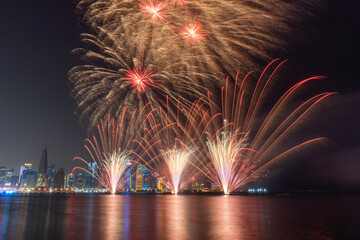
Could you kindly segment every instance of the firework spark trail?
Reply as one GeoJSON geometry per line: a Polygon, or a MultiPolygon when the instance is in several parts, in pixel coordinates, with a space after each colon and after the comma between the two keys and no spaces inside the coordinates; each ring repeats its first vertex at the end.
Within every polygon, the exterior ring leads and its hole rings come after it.
{"type": "Polygon", "coordinates": [[[238,162],[239,153],[245,149],[246,145],[245,138],[238,140],[235,134],[224,132],[220,136],[216,136],[216,139],[212,140],[208,140],[206,143],[209,150],[209,154],[214,161],[214,168],[218,175],[219,181],[225,194],[229,194],[232,188],[231,184],[235,181],[234,178],[236,178],[236,174],[235,169],[238,162]]]}
{"type": "MultiPolygon", "coordinates": [[[[179,98],[189,108],[192,101],[205,96],[207,91],[214,93],[220,92],[220,86],[225,85],[226,76],[235,76],[237,68],[245,72],[250,69],[257,69],[258,64],[272,57],[270,53],[288,46],[281,36],[296,36],[294,32],[300,32],[299,27],[304,19],[311,19],[313,8],[322,0],[289,3],[285,0],[273,1],[261,1],[213,0],[209,1],[181,0],[162,1],[158,0],[130,1],[81,0],[76,8],[92,34],[81,34],[85,47],[73,50],[85,63],[70,70],[69,78],[73,86],[72,94],[77,105],[76,113],[80,122],[89,127],[90,131],[95,128],[97,123],[108,114],[116,118],[125,104],[133,110],[141,108],[150,100],[155,108],[166,105],[164,96],[169,96],[170,104],[175,105],[179,98]],[[155,75],[157,81],[147,77],[146,85],[142,84],[139,77],[135,82],[134,74],[139,66],[155,75]],[[129,84],[129,80],[136,84],[129,84]]],[[[213,101],[213,108],[219,109],[221,104],[213,101]]]]}
{"type": "Polygon", "coordinates": [[[171,189],[173,190],[173,194],[177,194],[179,190],[184,184],[184,175],[185,169],[190,158],[192,154],[192,152],[185,149],[180,150],[178,149],[167,149],[169,150],[162,151],[162,155],[169,169],[169,175],[171,179],[171,189]]]}
{"type": "MultiPolygon", "coordinates": [[[[91,157],[91,161],[96,163],[98,169],[94,169],[85,159],[78,157],[74,158],[74,160],[78,160],[86,164],[87,166],[92,168],[91,171],[83,167],[75,167],[73,170],[79,169],[91,174],[94,178],[98,180],[100,184],[114,194],[119,187],[125,182],[124,178],[124,174],[127,166],[125,165],[130,161],[134,162],[134,157],[131,152],[140,152],[138,156],[141,156],[141,148],[140,150],[133,144],[133,140],[144,136],[142,129],[146,128],[148,120],[147,116],[153,112],[150,107],[151,104],[147,104],[145,107],[138,111],[131,111],[126,107],[123,108],[117,123],[114,119],[110,119],[110,114],[104,123],[101,119],[101,123],[97,125],[98,133],[98,137],[93,136],[92,140],[86,139],[85,147],[91,157]]],[[[155,119],[154,116],[151,117],[155,119]]]]}
{"type": "Polygon", "coordinates": [[[151,18],[151,19],[155,21],[159,20],[162,21],[166,21],[166,4],[163,2],[150,0],[148,1],[144,1],[139,4],[139,8],[151,18]]]}
{"type": "Polygon", "coordinates": [[[184,103],[192,104],[185,96],[198,96],[204,87],[194,85],[187,77],[182,75],[182,72],[172,74],[166,71],[172,68],[171,63],[163,62],[161,70],[151,63],[152,60],[147,58],[145,53],[139,52],[131,52],[137,50],[133,47],[128,49],[122,48],[121,42],[118,42],[110,36],[106,34],[101,37],[96,37],[89,34],[83,34],[83,41],[94,50],[78,49],[73,51],[83,56],[84,60],[90,62],[90,64],[79,65],[70,70],[69,77],[73,85],[72,95],[76,102],[78,107],[76,113],[79,117],[79,121],[88,126],[90,131],[94,129],[99,121],[105,118],[109,113],[117,121],[124,106],[128,106],[132,110],[140,109],[151,101],[153,109],[167,105],[167,101],[174,105],[180,98],[184,103]]]}
{"type": "MultiPolygon", "coordinates": [[[[165,60],[168,64],[181,63],[182,69],[187,72],[188,77],[198,84],[205,83],[209,91],[224,84],[223,80],[228,76],[235,76],[237,70],[241,69],[245,72],[259,68],[259,63],[263,63],[273,58],[272,54],[287,47],[291,39],[296,39],[302,32],[308,30],[307,26],[302,25],[309,19],[313,18],[322,1],[318,0],[312,1],[306,0],[289,2],[284,0],[264,1],[260,0],[250,1],[226,0],[207,0],[203,1],[195,0],[145,1],[133,1],[81,0],[78,6],[78,11],[83,14],[83,19],[91,28],[96,30],[100,29],[105,32],[114,34],[119,42],[123,43],[126,49],[134,45],[136,49],[146,50],[150,56],[155,67],[160,60],[165,60]],[[202,74],[211,74],[216,76],[216,81],[221,81],[217,85],[209,79],[202,79],[202,74]],[[184,47],[189,40],[194,40],[190,47],[184,47]],[[202,34],[193,34],[199,26],[202,34]],[[166,7],[166,16],[162,17],[161,13],[166,7]],[[177,34],[183,32],[183,28],[193,31],[185,31],[186,34],[177,34]],[[167,21],[161,21],[163,17],[167,21]]],[[[173,69],[172,73],[179,70],[173,69]]]]}
{"type": "Polygon", "coordinates": [[[140,149],[142,149],[143,157],[134,152],[137,157],[137,161],[157,175],[161,177],[162,181],[167,188],[171,190],[173,194],[177,194],[192,178],[202,172],[201,168],[192,162],[197,153],[196,148],[198,141],[197,130],[198,126],[197,124],[200,119],[198,114],[201,109],[205,107],[205,103],[200,99],[193,103],[189,110],[179,100],[177,106],[177,113],[175,118],[166,111],[161,108],[157,109],[159,111],[154,115],[162,117],[156,119],[152,117],[153,113],[149,114],[150,127],[146,129],[146,134],[143,138],[134,140],[140,149]]]}
{"type": "MultiPolygon", "coordinates": [[[[218,113],[196,106],[199,110],[192,118],[197,127],[195,132],[189,133],[193,138],[200,139],[194,146],[198,146],[198,154],[193,162],[209,179],[220,186],[227,194],[242,186],[256,177],[260,173],[272,164],[285,157],[290,153],[310,146],[314,143],[325,140],[325,138],[315,138],[293,145],[285,143],[285,139],[300,134],[298,126],[306,123],[305,118],[309,116],[314,108],[334,93],[330,92],[321,93],[311,97],[300,103],[294,108],[289,106],[294,105],[293,100],[306,83],[324,78],[320,76],[308,78],[296,84],[283,94],[275,103],[269,112],[264,116],[264,112],[259,110],[263,106],[266,94],[271,91],[270,84],[274,81],[276,72],[283,63],[276,59],[267,66],[257,81],[250,95],[245,91],[251,91],[249,87],[244,87],[249,76],[246,76],[239,84],[237,77],[235,88],[230,88],[227,84],[222,90],[222,112],[218,113]],[[248,95],[250,99],[244,99],[244,95],[248,95]]],[[[212,102],[209,95],[210,108],[212,102]]]]}

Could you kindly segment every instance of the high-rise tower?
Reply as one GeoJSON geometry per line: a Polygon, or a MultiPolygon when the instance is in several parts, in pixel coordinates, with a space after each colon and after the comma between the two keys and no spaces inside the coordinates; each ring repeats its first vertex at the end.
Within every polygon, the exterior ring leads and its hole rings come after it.
{"type": "Polygon", "coordinates": [[[43,150],[41,158],[39,167],[38,176],[36,183],[36,188],[41,188],[41,190],[43,190],[47,189],[48,186],[47,185],[48,180],[47,177],[47,150],[46,146],[43,150]]]}

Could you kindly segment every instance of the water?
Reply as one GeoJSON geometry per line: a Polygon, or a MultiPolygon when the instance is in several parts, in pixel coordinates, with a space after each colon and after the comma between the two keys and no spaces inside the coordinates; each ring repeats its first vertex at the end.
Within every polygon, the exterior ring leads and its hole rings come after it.
{"type": "Polygon", "coordinates": [[[0,197],[0,239],[150,239],[169,239],[173,240],[196,239],[290,239],[360,239],[360,196],[329,196],[307,197],[269,197],[225,196],[186,195],[175,196],[167,195],[95,195],[91,196],[70,195],[66,196],[24,196],[0,197]]]}

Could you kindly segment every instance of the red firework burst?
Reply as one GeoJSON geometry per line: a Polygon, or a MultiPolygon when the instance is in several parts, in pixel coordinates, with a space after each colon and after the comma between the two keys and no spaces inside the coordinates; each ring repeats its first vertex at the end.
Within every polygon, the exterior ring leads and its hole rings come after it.
{"type": "Polygon", "coordinates": [[[166,5],[164,2],[160,2],[151,0],[147,1],[145,1],[139,4],[140,10],[148,15],[151,19],[156,21],[159,20],[164,22],[166,17],[166,13],[165,8],[166,10],[166,5]]]}
{"type": "Polygon", "coordinates": [[[192,43],[198,42],[204,40],[206,37],[206,35],[202,25],[199,21],[195,21],[188,23],[183,29],[181,33],[183,34],[183,35],[187,40],[188,41],[192,43]]]}
{"type": "Polygon", "coordinates": [[[151,78],[157,75],[152,70],[148,69],[142,69],[141,66],[138,69],[136,65],[131,69],[129,67],[128,70],[124,79],[128,81],[128,85],[132,85],[130,86],[135,89],[138,93],[142,93],[149,89],[151,89],[151,87],[157,88],[159,87],[153,84],[153,83],[157,81],[151,78]]]}

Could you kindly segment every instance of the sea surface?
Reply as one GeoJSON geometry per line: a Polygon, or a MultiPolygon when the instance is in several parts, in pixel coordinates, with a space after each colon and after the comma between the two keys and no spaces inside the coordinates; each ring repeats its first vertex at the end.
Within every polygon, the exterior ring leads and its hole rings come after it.
{"type": "Polygon", "coordinates": [[[242,239],[360,239],[360,195],[336,196],[286,197],[260,196],[246,196],[168,195],[87,195],[40,196],[15,195],[13,196],[0,196],[0,239],[112,239],[166,239],[177,240],[192,239],[222,239],[227,240],[242,239]]]}

